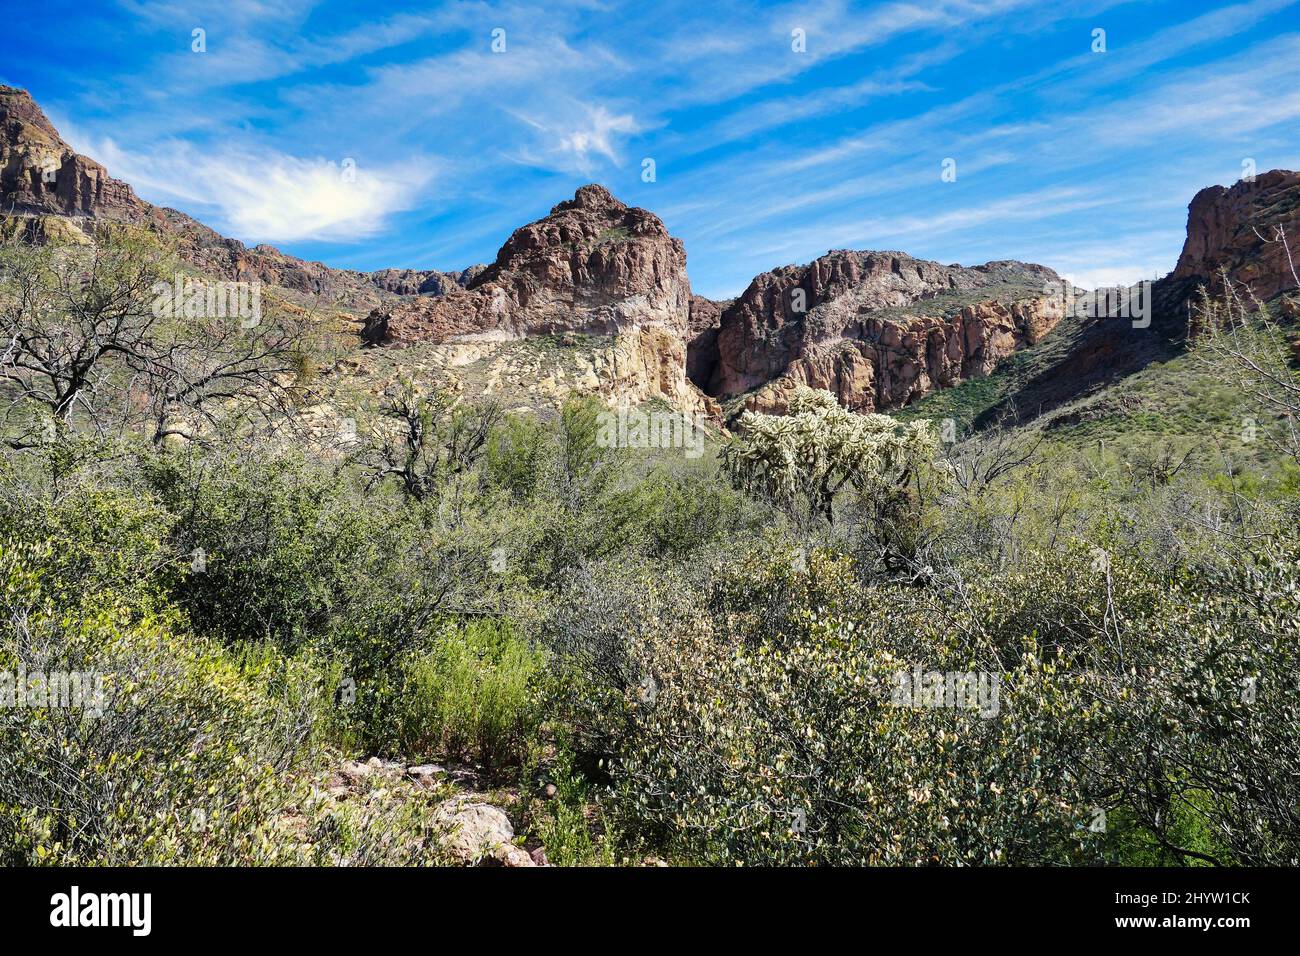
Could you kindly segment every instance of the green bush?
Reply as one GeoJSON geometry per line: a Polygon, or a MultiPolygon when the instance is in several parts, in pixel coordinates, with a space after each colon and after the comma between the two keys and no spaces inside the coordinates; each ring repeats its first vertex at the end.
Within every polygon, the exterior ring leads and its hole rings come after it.
{"type": "Polygon", "coordinates": [[[403,678],[396,705],[396,748],[411,758],[452,755],[470,756],[493,768],[521,761],[536,744],[541,715],[537,706],[542,657],[507,624],[485,619],[445,627],[434,639],[429,649],[409,656],[402,667],[403,678]]]}
{"type": "MultiPolygon", "coordinates": [[[[292,847],[267,836],[288,796],[280,776],[293,766],[310,728],[301,711],[269,691],[265,673],[245,673],[219,651],[181,634],[174,614],[135,611],[102,591],[73,606],[43,587],[40,554],[8,544],[0,552],[0,586],[8,613],[0,640],[0,672],[38,674],[70,673],[92,675],[104,694],[97,704],[74,706],[22,706],[0,708],[0,854],[8,863],[111,864],[279,862],[292,847]]],[[[310,692],[311,675],[300,665],[281,660],[277,682],[294,688],[294,696],[310,692]]]]}
{"type": "Polygon", "coordinates": [[[167,587],[200,632],[228,642],[269,639],[286,648],[294,648],[322,633],[344,608],[358,569],[381,553],[382,538],[374,526],[375,509],[362,501],[345,477],[312,466],[298,455],[284,454],[252,456],[194,454],[152,457],[146,464],[151,486],[175,517],[171,541],[177,556],[167,587]]]}

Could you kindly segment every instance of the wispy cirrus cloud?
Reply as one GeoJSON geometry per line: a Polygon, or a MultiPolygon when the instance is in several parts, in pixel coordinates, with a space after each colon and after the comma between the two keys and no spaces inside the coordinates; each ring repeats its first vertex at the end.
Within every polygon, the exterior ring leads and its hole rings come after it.
{"type": "Polygon", "coordinates": [[[534,118],[518,112],[518,118],[537,133],[537,143],[517,153],[520,162],[550,168],[569,169],[584,174],[591,174],[602,159],[616,166],[622,165],[623,161],[618,148],[620,142],[640,130],[636,119],[629,113],[613,114],[605,106],[579,103],[563,114],[534,118]]]}
{"type": "Polygon", "coordinates": [[[601,0],[484,0],[436,5],[396,0],[377,13],[339,0],[122,1],[91,13],[71,0],[49,0],[48,6],[14,9],[0,38],[0,79],[30,86],[60,125],[73,118],[86,134],[76,142],[151,199],[175,205],[246,241],[272,240],[341,265],[455,267],[490,258],[513,226],[541,215],[585,180],[601,181],[623,199],[658,212],[687,245],[693,286],[707,295],[733,295],[758,271],[820,255],[832,246],[889,244],[924,257],[969,262],[1008,257],[1038,260],[1095,280],[1174,261],[1190,195],[1202,185],[1231,180],[1247,156],[1264,168],[1300,164],[1293,133],[1300,111],[1300,32],[1292,22],[1297,0],[1239,0],[1226,6],[1199,0],[937,0],[794,0],[786,3],[601,0]],[[190,30],[207,29],[207,53],[190,53],[190,30]],[[957,181],[940,180],[942,160],[956,160],[957,181]],[[656,181],[639,178],[644,157],[656,160],[656,181]],[[356,181],[341,178],[344,157],[357,159],[356,181]],[[1097,28],[1107,31],[1106,53],[1091,51],[1097,28]],[[53,36],[51,20],[73,29],[53,36]]]}

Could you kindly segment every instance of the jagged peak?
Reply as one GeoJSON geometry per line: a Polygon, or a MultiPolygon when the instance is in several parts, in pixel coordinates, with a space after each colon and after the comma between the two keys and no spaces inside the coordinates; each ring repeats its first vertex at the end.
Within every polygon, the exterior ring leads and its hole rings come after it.
{"type": "Polygon", "coordinates": [[[1274,169],[1228,186],[1216,185],[1200,190],[1189,204],[1186,238],[1172,277],[1209,283],[1212,294],[1218,294],[1222,269],[1232,281],[1248,285],[1265,301],[1279,292],[1296,288],[1286,246],[1276,240],[1276,230],[1281,229],[1288,237],[1293,261],[1300,229],[1296,210],[1300,205],[1300,173],[1284,169],[1274,169]]]}
{"type": "Polygon", "coordinates": [[[552,208],[551,215],[571,210],[583,210],[604,211],[608,210],[623,211],[630,207],[615,197],[610,190],[601,184],[590,183],[577,188],[573,199],[560,202],[552,208]]]}
{"type": "Polygon", "coordinates": [[[28,91],[22,88],[0,84],[0,138],[0,142],[15,143],[21,138],[23,126],[37,127],[47,136],[52,139],[63,149],[70,150],[61,138],[57,130],[28,91]]]}

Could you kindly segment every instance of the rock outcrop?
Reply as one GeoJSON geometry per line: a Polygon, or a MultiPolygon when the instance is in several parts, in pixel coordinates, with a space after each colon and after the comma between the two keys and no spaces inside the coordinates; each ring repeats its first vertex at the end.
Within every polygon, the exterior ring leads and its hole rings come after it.
{"type": "Polygon", "coordinates": [[[583,389],[623,403],[660,398],[685,411],[714,415],[716,408],[686,379],[687,339],[691,321],[691,299],[684,247],[651,212],[623,204],[601,186],[592,184],[579,188],[573,199],[557,204],[546,217],[517,229],[501,248],[494,262],[459,289],[382,305],[367,317],[362,337],[372,345],[394,347],[428,344],[453,346],[475,342],[503,342],[544,335],[598,337],[609,352],[608,380],[583,389]]]}
{"type": "Polygon", "coordinates": [[[868,411],[894,408],[969,377],[987,374],[1001,358],[1044,337],[1065,314],[1061,295],[1053,295],[1048,285],[1062,281],[1050,268],[1015,262],[993,262],[973,268],[945,266],[894,252],[833,251],[804,267],[788,266],[757,276],[743,294],[721,313],[715,343],[698,336],[700,355],[691,364],[698,372],[711,367],[706,391],[723,399],[746,394],[745,407],[768,411],[782,410],[785,394],[801,383],[830,390],[850,409],[868,411]]]}
{"type": "Polygon", "coordinates": [[[688,327],[690,298],[685,252],[681,241],[670,236],[659,218],[645,210],[626,206],[600,185],[581,186],[573,199],[559,204],[544,218],[517,229],[501,248],[494,262],[470,281],[464,289],[393,304],[375,310],[366,321],[365,338],[373,344],[404,344],[463,336],[518,337],[533,334],[576,332],[609,335],[632,331],[642,326],[659,326],[684,336],[688,327]]]}
{"type": "Polygon", "coordinates": [[[800,385],[831,391],[852,411],[874,411],[904,406],[935,390],[951,387],[966,379],[988,375],[1000,359],[1023,348],[1037,344],[1065,315],[1062,298],[1039,297],[1017,302],[986,301],[962,308],[950,318],[923,317],[900,322],[875,319],[866,324],[861,338],[838,342],[830,347],[813,346],[806,355],[791,362],[784,375],[745,398],[748,411],[784,412],[789,394],[800,385]]]}
{"type": "Polygon", "coordinates": [[[142,221],[151,217],[148,205],[138,198],[128,184],[112,178],[102,165],[76,153],[66,144],[41,110],[24,90],[0,85],[0,212],[25,214],[51,214],[82,217],[90,216],[130,221],[142,221]]]}
{"type": "Polygon", "coordinates": [[[719,361],[718,338],[723,310],[730,305],[730,301],[718,302],[701,296],[691,295],[688,320],[687,357],[687,378],[701,388],[707,388],[719,361]]]}
{"type": "MultiPolygon", "coordinates": [[[[1265,302],[1298,286],[1283,243],[1275,241],[1279,226],[1286,234],[1294,256],[1295,239],[1300,233],[1300,174],[1285,169],[1258,174],[1254,182],[1239,182],[1230,187],[1213,186],[1198,192],[1189,205],[1186,242],[1173,272],[1151,283],[1145,297],[1149,297],[1150,317],[1141,324],[1105,313],[1083,316],[1053,336],[1050,350],[1032,365],[1032,374],[1015,373],[1004,387],[1005,398],[986,411],[974,424],[981,427],[1009,416],[1018,421],[1042,415],[1103,388],[1155,362],[1175,357],[1184,347],[1189,327],[1194,327],[1195,309],[1202,287],[1215,296],[1222,294],[1221,269],[1235,283],[1246,285],[1265,302]]],[[[1285,317],[1288,300],[1281,299],[1280,309],[1285,317]]]]}
{"type": "Polygon", "coordinates": [[[436,270],[397,269],[389,268],[369,273],[370,280],[380,289],[401,296],[428,295],[442,295],[455,288],[464,288],[488,267],[482,264],[477,264],[466,269],[453,272],[444,272],[436,270]]]}
{"type": "Polygon", "coordinates": [[[468,865],[474,865],[490,861],[509,867],[532,867],[537,865],[529,853],[514,843],[515,834],[510,820],[502,810],[490,804],[463,796],[449,798],[434,811],[434,822],[448,830],[445,845],[454,858],[468,865]]]}
{"type": "Polygon", "coordinates": [[[1253,182],[1242,180],[1229,187],[1214,185],[1198,192],[1189,206],[1186,242],[1170,279],[1193,279],[1207,284],[1212,292],[1219,292],[1221,268],[1233,282],[1247,285],[1265,302],[1281,292],[1293,290],[1298,285],[1295,270],[1300,267],[1300,173],[1286,170],[1274,170],[1257,175],[1253,182]],[[1286,246],[1278,240],[1277,228],[1284,230],[1294,263],[1288,261],[1286,246]]]}

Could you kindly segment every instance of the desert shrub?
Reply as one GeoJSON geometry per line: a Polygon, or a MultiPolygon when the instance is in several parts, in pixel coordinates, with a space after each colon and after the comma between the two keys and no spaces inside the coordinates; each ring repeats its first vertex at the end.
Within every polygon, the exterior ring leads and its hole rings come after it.
{"type": "MultiPolygon", "coordinates": [[[[1054,668],[1028,645],[999,669],[1001,720],[954,709],[914,709],[890,705],[895,675],[923,663],[926,670],[991,671],[994,662],[925,623],[933,617],[917,608],[905,621],[879,615],[883,600],[850,616],[816,601],[789,612],[792,629],[774,638],[747,641],[709,622],[659,638],[644,652],[654,694],[628,698],[625,706],[636,715],[614,772],[629,820],[656,829],[691,858],[714,863],[821,863],[1029,862],[1063,858],[1073,851],[1083,807],[1064,770],[1072,756],[1052,715],[1068,713],[1077,702],[1069,688],[1049,680],[1054,668]]],[[[816,552],[808,557],[809,594],[852,589],[857,576],[850,562],[816,552]]]]}
{"type": "Polygon", "coordinates": [[[0,772],[0,859],[9,864],[212,864],[437,861],[427,815],[417,826],[413,808],[339,805],[314,798],[311,780],[331,759],[323,744],[349,726],[334,703],[342,665],[302,648],[292,659],[265,642],[244,641],[228,649],[188,630],[185,612],[168,602],[178,563],[188,571],[189,557],[172,545],[175,517],[146,486],[114,487],[110,482],[79,480],[54,497],[27,489],[0,504],[0,772]],[[42,706],[42,676],[54,676],[64,707],[42,706]],[[24,674],[38,681],[22,707],[17,685],[24,674]]]}
{"type": "Polygon", "coordinates": [[[1116,633],[1121,642],[1110,659],[1108,699],[1113,701],[1115,731],[1104,760],[1108,796],[1142,829],[1133,841],[1182,860],[1261,865],[1296,865],[1300,860],[1300,690],[1294,681],[1300,654],[1300,590],[1294,542],[1262,550],[1257,542],[1239,552],[1237,567],[1181,572],[1162,598],[1160,608],[1135,627],[1116,633]]]}
{"type": "Polygon", "coordinates": [[[450,492],[458,497],[375,506],[370,539],[362,559],[354,563],[335,600],[338,610],[313,637],[312,644],[340,669],[348,729],[344,737],[364,749],[392,750],[399,736],[395,729],[402,721],[402,699],[411,661],[432,652],[452,625],[485,617],[525,622],[536,610],[523,563],[531,524],[502,507],[499,495],[480,496],[473,488],[450,492]]]}
{"type": "Polygon", "coordinates": [[[176,559],[168,540],[175,519],[158,499],[145,493],[80,480],[65,489],[57,499],[28,490],[0,500],[0,541],[29,543],[36,546],[26,557],[40,572],[43,584],[56,600],[76,601],[86,593],[107,593],[134,604],[156,595],[160,573],[176,559]]]}
{"type": "MultiPolygon", "coordinates": [[[[75,606],[44,587],[39,553],[8,543],[0,553],[0,579],[6,611],[0,647],[0,671],[9,675],[93,674],[104,694],[65,699],[74,706],[52,707],[42,697],[28,697],[29,705],[0,708],[4,729],[0,736],[0,855],[12,863],[270,862],[278,850],[258,845],[284,798],[277,775],[293,766],[310,726],[296,722],[300,712],[269,692],[265,672],[244,672],[214,649],[180,634],[175,615],[129,608],[106,592],[87,595],[75,606]]],[[[303,689],[312,679],[303,669],[283,660],[276,681],[303,689]]]]}
{"type": "Polygon", "coordinates": [[[1103,547],[1079,541],[1048,550],[1029,550],[1003,568],[945,568],[923,587],[865,582],[851,559],[815,549],[798,563],[783,554],[720,570],[708,615],[643,626],[630,656],[642,680],[604,698],[603,717],[617,730],[609,756],[625,827],[693,859],[718,863],[846,863],[1289,862],[1299,853],[1294,755],[1300,751],[1300,694],[1294,685],[1294,561],[1288,553],[1240,555],[1245,568],[1170,575],[1116,537],[1103,547]],[[986,674],[998,681],[997,708],[991,715],[952,707],[895,706],[893,683],[916,667],[922,672],[986,674]]]}
{"type": "Polygon", "coordinates": [[[167,586],[200,632],[228,642],[269,639],[288,649],[323,631],[339,611],[358,568],[375,555],[380,542],[371,518],[373,510],[357,497],[345,478],[312,465],[299,455],[266,453],[246,456],[198,453],[152,457],[145,465],[152,488],[175,516],[172,540],[178,559],[167,586]]]}
{"type": "Polygon", "coordinates": [[[638,484],[630,478],[627,450],[605,446],[599,441],[600,417],[605,408],[597,399],[584,399],[567,402],[554,425],[544,485],[530,508],[532,527],[526,539],[520,542],[519,561],[533,587],[552,591],[562,586],[571,569],[581,563],[606,559],[640,543],[649,509],[638,484]]]}
{"type": "Polygon", "coordinates": [[[454,755],[472,757],[493,768],[521,761],[536,744],[540,721],[538,685],[543,673],[541,656],[506,623],[482,619],[446,626],[433,638],[430,648],[411,654],[402,665],[402,684],[395,703],[395,749],[411,757],[454,755]]]}
{"type": "Polygon", "coordinates": [[[620,843],[619,834],[611,831],[611,822],[600,801],[600,791],[577,767],[571,752],[561,746],[550,766],[548,776],[555,788],[554,796],[534,811],[531,828],[545,847],[548,862],[556,866],[614,866],[620,861],[616,849],[620,843]]]}
{"type": "Polygon", "coordinates": [[[494,430],[487,445],[484,471],[488,481],[506,489],[513,501],[522,502],[532,499],[547,479],[553,433],[533,416],[524,414],[506,415],[502,424],[494,430]]]}
{"type": "Polygon", "coordinates": [[[549,604],[548,613],[536,623],[540,642],[549,652],[556,677],[551,706],[571,738],[575,756],[584,772],[603,777],[610,760],[621,751],[633,714],[627,702],[653,689],[647,682],[645,650],[656,635],[682,627],[701,613],[702,587],[711,565],[706,559],[699,565],[670,565],[643,553],[632,552],[609,560],[576,563],[549,604]]]}
{"type": "Polygon", "coordinates": [[[631,541],[668,560],[689,561],[695,553],[718,543],[733,541],[751,535],[770,521],[770,515],[732,487],[719,472],[714,461],[699,463],[674,463],[661,466],[645,478],[638,487],[639,527],[631,541]]]}

